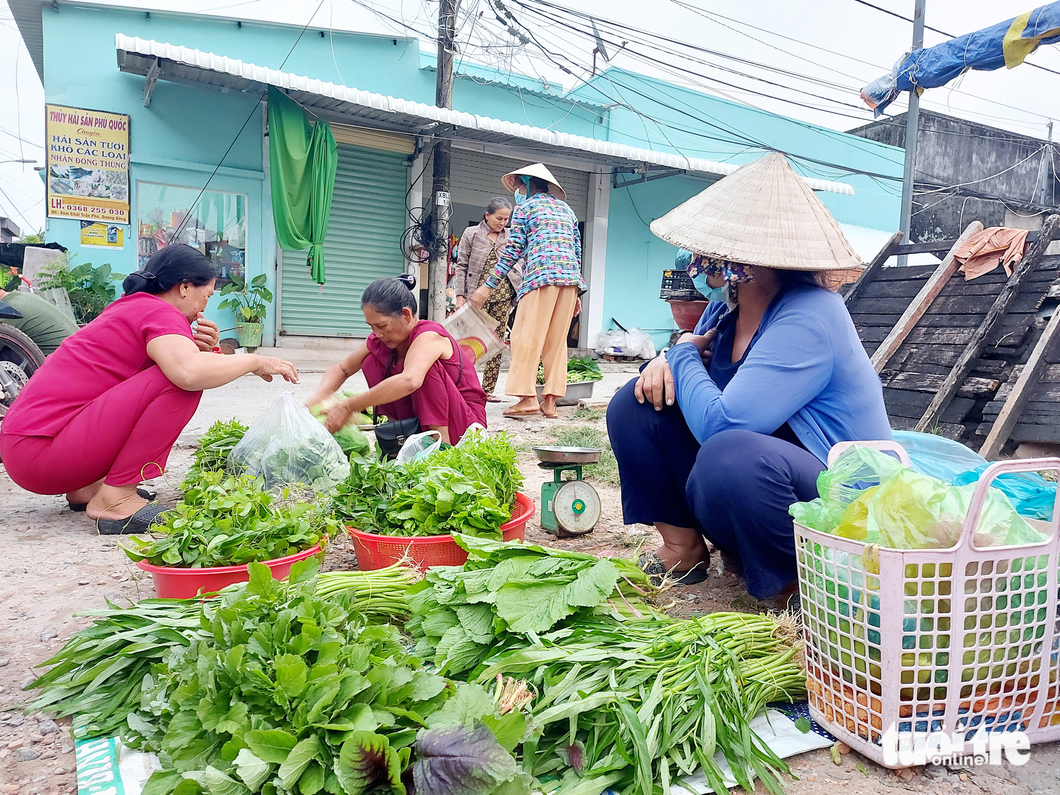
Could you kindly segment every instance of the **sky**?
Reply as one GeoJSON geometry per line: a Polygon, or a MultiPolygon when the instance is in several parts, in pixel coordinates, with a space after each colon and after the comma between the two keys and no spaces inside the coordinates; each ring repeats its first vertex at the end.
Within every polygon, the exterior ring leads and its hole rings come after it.
{"type": "MultiPolygon", "coordinates": [[[[499,23],[488,0],[460,0],[457,39],[462,59],[538,77],[568,89],[591,73],[594,43],[588,18],[594,16],[611,64],[837,130],[849,130],[873,120],[858,94],[860,88],[889,69],[911,46],[912,24],[893,15],[912,17],[914,0],[869,0],[650,0],[502,0],[516,20],[508,25],[531,41],[522,43],[499,23]]],[[[5,0],[0,0],[0,214],[12,218],[26,233],[45,227],[44,185],[33,168],[44,163],[44,91],[5,0]],[[36,164],[4,162],[26,159],[36,164]]],[[[1060,45],[1042,47],[1017,69],[969,73],[945,87],[927,91],[921,101],[924,108],[1045,139],[1049,120],[1060,118],[1060,45]]],[[[436,27],[437,3],[417,0],[126,0],[114,4],[152,10],[181,10],[249,20],[256,19],[350,30],[420,36],[427,47],[436,27]]],[[[1010,0],[926,0],[926,25],[958,36],[1008,19],[1034,7],[1010,0]]],[[[942,34],[926,32],[925,47],[947,40],[942,34]]],[[[904,99],[888,108],[888,116],[905,112],[904,99]]]]}

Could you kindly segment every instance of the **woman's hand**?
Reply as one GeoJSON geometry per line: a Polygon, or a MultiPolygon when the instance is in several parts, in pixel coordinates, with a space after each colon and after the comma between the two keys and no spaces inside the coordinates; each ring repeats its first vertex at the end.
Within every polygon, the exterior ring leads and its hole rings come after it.
{"type": "Polygon", "coordinates": [[[477,309],[481,309],[489,298],[491,293],[490,289],[484,285],[482,285],[476,289],[469,298],[469,302],[477,309]]]}
{"type": "Polygon", "coordinates": [[[582,304],[580,296],[576,298],[575,308],[574,308],[573,317],[577,317],[581,314],[582,310],[582,304]]]}
{"type": "Polygon", "coordinates": [[[326,417],[325,426],[329,433],[335,433],[346,425],[353,413],[353,409],[349,406],[347,401],[343,401],[330,409],[326,417]]]}
{"type": "Polygon", "coordinates": [[[297,384],[299,379],[298,372],[293,364],[285,360],[276,357],[258,356],[260,360],[257,367],[253,370],[253,374],[259,376],[265,381],[272,382],[274,374],[282,377],[290,383],[297,384]]]}
{"type": "Polygon", "coordinates": [[[646,365],[640,374],[634,388],[635,397],[641,405],[646,401],[652,404],[657,411],[661,411],[664,405],[672,406],[676,398],[675,388],[672,373],[664,355],[660,354],[646,365]]]}
{"type": "Polygon", "coordinates": [[[193,336],[195,342],[200,351],[211,352],[219,343],[219,330],[216,324],[206,319],[204,315],[200,311],[195,320],[195,326],[193,336]]]}
{"type": "Polygon", "coordinates": [[[458,310],[466,303],[467,299],[463,296],[457,296],[455,300],[455,305],[458,310]]]}
{"type": "Polygon", "coordinates": [[[714,339],[716,335],[716,329],[711,329],[703,335],[697,335],[690,333],[686,333],[679,339],[677,344],[687,343],[691,343],[698,349],[705,364],[708,363],[712,355],[712,347],[714,339]]]}

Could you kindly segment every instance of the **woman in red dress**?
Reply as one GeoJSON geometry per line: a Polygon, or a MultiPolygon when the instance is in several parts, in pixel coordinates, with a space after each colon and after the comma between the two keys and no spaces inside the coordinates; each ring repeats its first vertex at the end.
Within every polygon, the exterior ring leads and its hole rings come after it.
{"type": "Polygon", "coordinates": [[[474,359],[463,352],[440,323],[418,319],[416,300],[409,285],[400,278],[386,278],[371,283],[362,295],[362,311],[372,331],[365,343],[349,356],[326,371],[316,392],[306,405],[315,406],[336,392],[347,379],[359,371],[363,372],[369,387],[369,391],[337,404],[329,411],[326,423],[328,430],[333,432],[344,426],[354,412],[362,412],[373,407],[392,421],[417,417],[423,430],[437,430],[445,444],[456,444],[471,424],[486,425],[486,397],[474,368],[474,359]]]}
{"type": "Polygon", "coordinates": [[[255,374],[270,382],[275,374],[294,384],[299,380],[294,366],[282,359],[249,354],[225,356],[211,352],[218,341],[218,327],[201,315],[214,289],[216,274],[210,260],[194,248],[174,244],[153,255],[143,270],[127,276],[123,284],[125,294],[95,320],[65,340],[23,388],[0,425],[0,456],[10,478],[24,489],[40,494],[65,494],[73,510],[86,510],[102,534],[140,533],[150,528],[164,508],[136,493],[139,482],[162,475],[175,440],[194,415],[203,390],[222,386],[244,375],[255,374]]]}

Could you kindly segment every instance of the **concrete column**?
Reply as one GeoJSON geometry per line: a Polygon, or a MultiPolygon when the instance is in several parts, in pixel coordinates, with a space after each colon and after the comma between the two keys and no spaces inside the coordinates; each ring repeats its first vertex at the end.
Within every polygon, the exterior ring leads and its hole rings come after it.
{"type": "Polygon", "coordinates": [[[586,223],[583,256],[583,274],[589,290],[583,298],[582,318],[580,326],[579,343],[581,347],[594,348],[604,324],[604,294],[609,198],[611,183],[610,170],[593,172],[590,176],[588,202],[588,219],[586,223]]]}

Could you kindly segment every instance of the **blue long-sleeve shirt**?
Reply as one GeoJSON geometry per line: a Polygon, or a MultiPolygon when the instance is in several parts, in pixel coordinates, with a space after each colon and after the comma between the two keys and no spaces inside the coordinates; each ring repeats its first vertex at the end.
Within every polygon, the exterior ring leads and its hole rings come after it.
{"type": "MultiPolygon", "coordinates": [[[[691,431],[700,442],[727,429],[744,429],[769,435],[786,423],[808,451],[824,462],[831,447],[840,441],[891,440],[891,431],[884,404],[881,383],[861,343],[840,295],[811,285],[797,285],[778,295],[767,309],[742,363],[723,391],[714,383],[696,347],[690,343],[674,345],[667,354],[675,385],[677,402],[691,431]]],[[[728,310],[724,303],[711,302],[694,330],[701,335],[714,328],[728,310]]]]}

